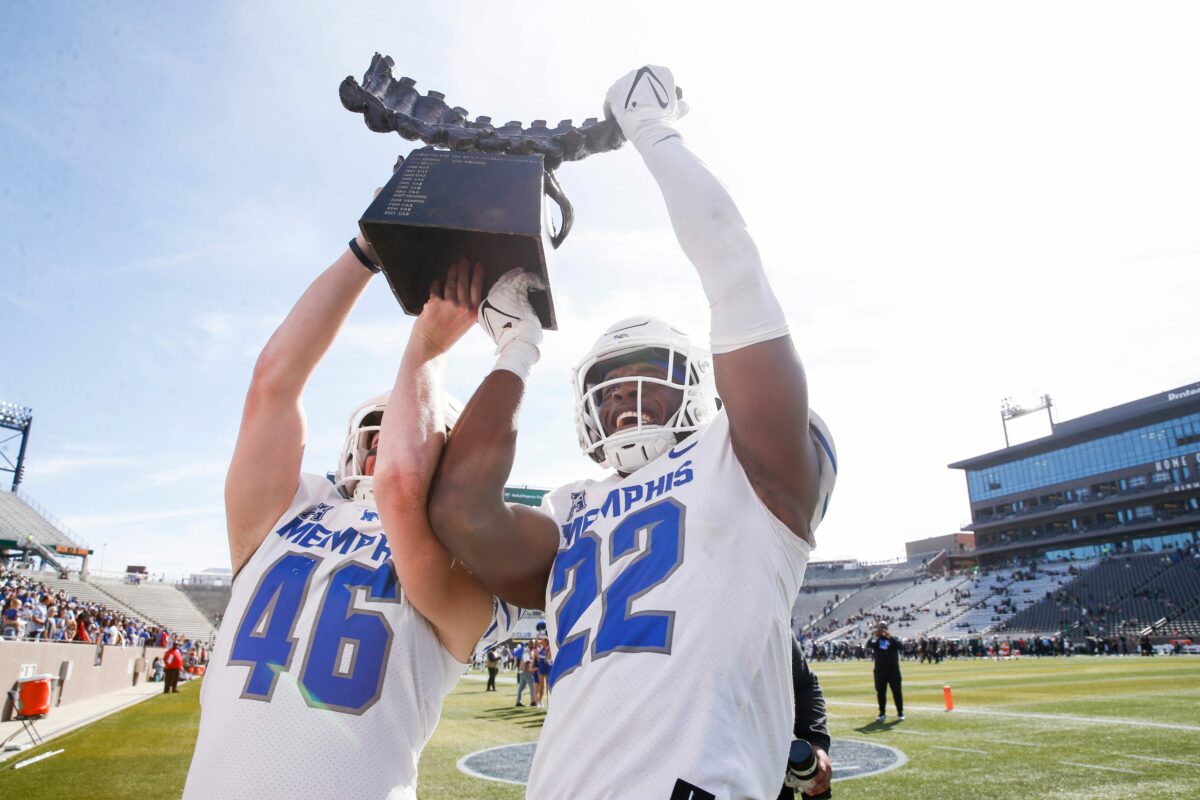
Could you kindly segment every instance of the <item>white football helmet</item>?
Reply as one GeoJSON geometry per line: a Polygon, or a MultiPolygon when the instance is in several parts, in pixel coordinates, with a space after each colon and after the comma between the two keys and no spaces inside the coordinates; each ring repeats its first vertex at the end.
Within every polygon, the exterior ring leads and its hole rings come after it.
{"type": "MultiPolygon", "coordinates": [[[[346,499],[373,501],[373,477],[363,474],[366,459],[373,451],[370,445],[372,434],[381,430],[382,419],[391,392],[366,400],[353,411],[349,419],[347,433],[334,476],[334,486],[346,499]]],[[[444,414],[447,431],[455,424],[462,410],[462,404],[451,395],[445,394],[444,414]]]]}
{"type": "Polygon", "coordinates": [[[636,316],[621,321],[608,328],[575,369],[572,378],[575,397],[577,431],[583,453],[602,465],[629,473],[655,459],[686,435],[698,430],[711,421],[720,407],[710,353],[692,343],[686,334],[662,320],[648,316],[636,316]],[[628,429],[606,433],[600,414],[603,390],[615,384],[637,382],[637,425],[628,429]],[[683,394],[679,409],[662,425],[648,424],[642,420],[642,385],[653,383],[677,389],[683,394]],[[624,377],[606,381],[604,377],[611,368],[641,361],[652,361],[664,367],[667,379],[645,376],[624,377]]]}

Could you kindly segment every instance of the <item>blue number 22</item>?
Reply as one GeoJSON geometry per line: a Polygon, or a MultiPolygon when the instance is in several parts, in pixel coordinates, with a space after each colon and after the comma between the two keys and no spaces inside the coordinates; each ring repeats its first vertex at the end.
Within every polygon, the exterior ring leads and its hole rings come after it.
{"type": "MultiPolygon", "coordinates": [[[[608,564],[612,564],[638,547],[639,532],[646,531],[646,549],[628,564],[603,593],[603,612],[592,643],[592,660],[618,652],[647,652],[670,653],[675,612],[652,610],[631,613],[632,602],[668,578],[682,562],[684,535],[684,507],[672,499],[666,499],[631,514],[614,529],[609,538],[608,564]]],[[[586,610],[599,596],[600,572],[598,559],[601,543],[594,534],[584,533],[571,546],[558,553],[552,569],[551,598],[555,598],[566,590],[569,574],[574,573],[574,583],[556,610],[557,650],[549,678],[550,685],[581,666],[591,630],[576,631],[572,630],[586,610]]]]}
{"type": "MultiPolygon", "coordinates": [[[[333,572],[315,620],[307,654],[298,680],[307,705],[360,715],[379,699],[393,632],[382,613],[353,609],[354,596],[363,588],[369,601],[397,601],[398,583],[390,561],[374,569],[350,561],[333,572]]],[[[279,675],[290,669],[297,641],[293,634],[316,567],[322,559],[312,554],[290,553],[279,558],[264,573],[244,613],[232,645],[229,664],[251,667],[241,697],[270,702],[279,675]]]]}

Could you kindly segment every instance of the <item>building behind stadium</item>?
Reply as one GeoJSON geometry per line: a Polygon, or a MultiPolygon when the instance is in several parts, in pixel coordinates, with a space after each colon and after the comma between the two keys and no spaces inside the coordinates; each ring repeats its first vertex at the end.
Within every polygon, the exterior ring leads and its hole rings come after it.
{"type": "Polygon", "coordinates": [[[1052,425],[1052,434],[948,465],[965,473],[973,522],[966,528],[975,533],[974,550],[951,557],[985,566],[1031,560],[1090,559],[1113,554],[1151,552],[1200,545],[1200,382],[1052,425]]]}

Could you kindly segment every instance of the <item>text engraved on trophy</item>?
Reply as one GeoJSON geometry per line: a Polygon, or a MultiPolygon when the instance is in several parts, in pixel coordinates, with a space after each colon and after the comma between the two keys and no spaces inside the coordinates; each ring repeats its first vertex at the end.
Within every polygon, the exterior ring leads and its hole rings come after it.
{"type": "Polygon", "coordinates": [[[419,208],[431,201],[426,185],[436,185],[438,181],[448,179],[441,173],[455,173],[454,181],[469,183],[469,177],[461,174],[466,171],[487,167],[490,161],[486,156],[460,157],[449,163],[440,159],[425,157],[420,152],[411,156],[394,185],[394,190],[382,212],[385,217],[408,218],[419,208]]]}

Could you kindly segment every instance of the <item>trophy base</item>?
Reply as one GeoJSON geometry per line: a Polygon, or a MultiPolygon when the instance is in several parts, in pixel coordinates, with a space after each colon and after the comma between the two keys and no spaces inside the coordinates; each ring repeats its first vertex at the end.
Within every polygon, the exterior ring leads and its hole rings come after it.
{"type": "MultiPolygon", "coordinates": [[[[548,260],[551,249],[543,192],[544,170],[541,155],[518,156],[421,149],[410,154],[360,220],[361,230],[376,252],[393,293],[407,314],[418,315],[429,297],[429,288],[434,279],[443,284],[449,266],[463,258],[485,265],[485,293],[502,274],[516,267],[535,274],[549,287],[548,260]]],[[[531,293],[530,301],[544,329],[557,329],[553,300],[548,290],[531,293]]]]}

